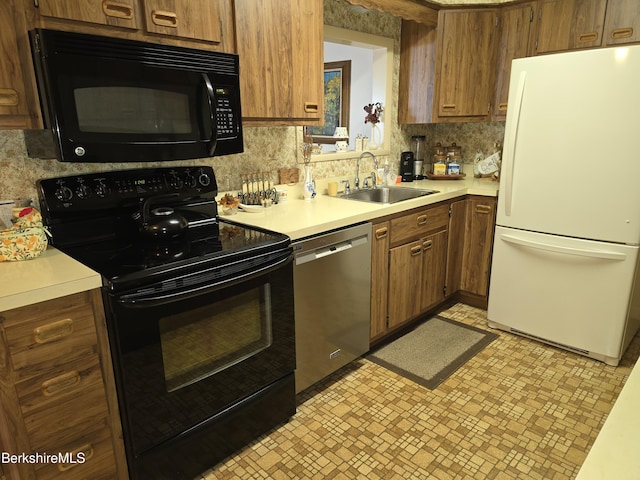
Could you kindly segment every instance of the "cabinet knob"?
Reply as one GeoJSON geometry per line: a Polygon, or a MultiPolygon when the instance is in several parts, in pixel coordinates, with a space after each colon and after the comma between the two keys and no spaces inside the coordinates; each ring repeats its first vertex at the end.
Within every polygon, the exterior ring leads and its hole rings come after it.
{"type": "Polygon", "coordinates": [[[491,213],[492,211],[492,205],[480,204],[475,206],[475,210],[477,213],[486,214],[491,213]]]}
{"type": "Polygon", "coordinates": [[[74,388],[81,383],[81,376],[78,370],[66,373],[45,381],[41,385],[41,390],[44,396],[52,396],[74,388]]]}
{"type": "Polygon", "coordinates": [[[388,227],[382,227],[378,229],[377,228],[374,235],[377,240],[384,238],[388,235],[388,227]]]}
{"type": "Polygon", "coordinates": [[[506,102],[500,102],[498,105],[498,111],[503,112],[507,111],[508,103],[506,102]]]}
{"type": "Polygon", "coordinates": [[[14,106],[18,105],[19,101],[19,96],[16,90],[7,88],[0,88],[0,106],[14,106]]]}
{"type": "Polygon", "coordinates": [[[178,28],[178,23],[177,14],[173,12],[157,10],[153,10],[151,13],[151,18],[154,24],[163,27],[178,28]]]}
{"type": "Polygon", "coordinates": [[[132,6],[126,3],[110,0],[106,0],[102,2],[102,8],[103,12],[106,16],[119,18],[126,19],[132,19],[134,11],[132,6]]]}
{"type": "Polygon", "coordinates": [[[305,102],[304,105],[304,109],[305,113],[318,113],[319,109],[318,104],[317,102],[305,102]]]}
{"type": "Polygon", "coordinates": [[[578,42],[583,43],[588,43],[596,41],[598,38],[598,32],[588,32],[586,33],[580,34],[578,37],[578,42]]]}
{"type": "Polygon", "coordinates": [[[422,252],[422,246],[420,245],[418,245],[411,248],[410,251],[411,256],[416,256],[421,254],[422,252]]]}
{"type": "Polygon", "coordinates": [[[425,225],[427,222],[427,216],[428,215],[424,214],[422,215],[421,215],[416,218],[417,224],[419,226],[425,225]]]}
{"type": "Polygon", "coordinates": [[[633,36],[634,29],[632,27],[628,27],[626,28],[619,28],[612,30],[611,34],[611,38],[614,39],[620,39],[629,38],[633,36]]]}
{"type": "Polygon", "coordinates": [[[62,320],[38,327],[33,330],[35,343],[42,344],[56,341],[72,334],[74,330],[74,323],[72,319],[67,318],[62,320]]]}
{"type": "MultiPolygon", "coordinates": [[[[94,453],[94,449],[91,443],[87,443],[76,449],[71,452],[71,458],[76,460],[79,456],[81,453],[85,462],[93,457],[94,453]]],[[[80,465],[83,463],[73,462],[68,463],[58,463],[57,467],[60,472],[65,472],[78,465],[80,465]]]]}
{"type": "Polygon", "coordinates": [[[431,249],[433,245],[433,241],[430,239],[423,242],[423,249],[426,250],[431,249]]]}

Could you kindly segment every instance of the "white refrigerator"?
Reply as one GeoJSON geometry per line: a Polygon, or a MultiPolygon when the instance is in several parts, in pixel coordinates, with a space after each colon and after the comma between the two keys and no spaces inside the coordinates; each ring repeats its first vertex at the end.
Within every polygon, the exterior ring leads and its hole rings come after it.
{"type": "Polygon", "coordinates": [[[640,286],[638,265],[640,238],[640,49],[639,45],[549,55],[513,60],[502,163],[488,307],[488,326],[527,336],[616,366],[640,325],[640,286]]]}

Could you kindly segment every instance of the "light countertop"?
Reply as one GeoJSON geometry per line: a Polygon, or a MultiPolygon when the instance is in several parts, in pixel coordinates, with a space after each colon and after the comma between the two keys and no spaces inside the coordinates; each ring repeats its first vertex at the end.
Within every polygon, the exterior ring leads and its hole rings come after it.
{"type": "Polygon", "coordinates": [[[30,260],[11,262],[0,262],[0,312],[100,287],[102,285],[100,275],[54,248],[48,247],[39,257],[30,260]]]}
{"type": "Polygon", "coordinates": [[[227,220],[283,233],[295,240],[326,231],[420,207],[469,194],[489,196],[496,197],[499,183],[488,179],[477,179],[472,177],[458,180],[424,180],[402,183],[402,187],[431,189],[440,191],[439,193],[391,204],[381,204],[349,200],[338,197],[331,197],[322,192],[313,199],[307,202],[300,197],[301,190],[296,186],[288,187],[288,199],[271,207],[260,209],[256,212],[240,212],[231,216],[221,216],[222,220],[227,220]]]}
{"type": "MultiPolygon", "coordinates": [[[[288,187],[290,198],[286,201],[255,213],[241,212],[226,219],[287,234],[294,240],[325,231],[431,204],[468,194],[496,196],[498,182],[470,177],[461,180],[421,181],[403,183],[402,187],[435,189],[439,193],[390,205],[354,201],[320,194],[308,202],[298,197],[299,185],[288,187]]],[[[0,312],[100,287],[101,283],[100,275],[54,248],[49,247],[39,258],[25,261],[0,263],[0,312]]]]}
{"type": "Polygon", "coordinates": [[[634,367],[585,460],[575,480],[640,480],[640,415],[638,415],[638,407],[640,403],[640,361],[634,367]]]}

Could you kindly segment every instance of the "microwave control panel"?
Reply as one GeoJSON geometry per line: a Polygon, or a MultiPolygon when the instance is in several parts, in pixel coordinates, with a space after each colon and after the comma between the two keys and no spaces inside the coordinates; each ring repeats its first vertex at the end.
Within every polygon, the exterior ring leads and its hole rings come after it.
{"type": "Polygon", "coordinates": [[[237,113],[233,107],[233,93],[230,87],[222,87],[215,87],[216,109],[216,117],[217,133],[218,139],[225,139],[238,137],[239,129],[237,113]]]}

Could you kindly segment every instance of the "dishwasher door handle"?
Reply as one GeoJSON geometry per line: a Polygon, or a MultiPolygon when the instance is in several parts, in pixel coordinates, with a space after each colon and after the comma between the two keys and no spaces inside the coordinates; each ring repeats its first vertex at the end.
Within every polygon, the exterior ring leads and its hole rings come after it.
{"type": "Polygon", "coordinates": [[[295,265],[301,265],[316,260],[346,251],[368,242],[368,238],[365,234],[365,236],[336,243],[305,252],[300,253],[295,256],[295,265]]]}

